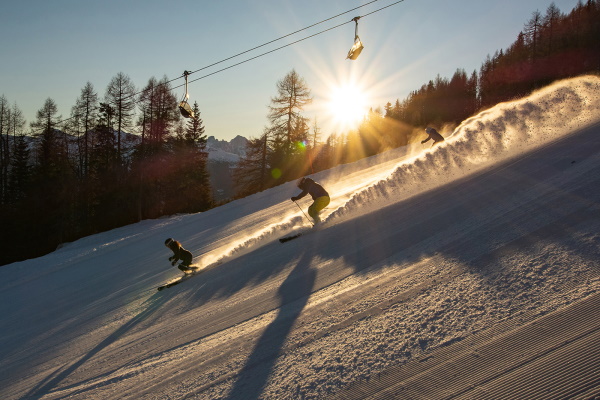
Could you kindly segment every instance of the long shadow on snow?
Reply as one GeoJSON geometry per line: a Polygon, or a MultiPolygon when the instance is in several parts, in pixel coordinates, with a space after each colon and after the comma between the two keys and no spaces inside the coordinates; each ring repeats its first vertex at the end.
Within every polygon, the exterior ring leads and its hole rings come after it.
{"type": "Polygon", "coordinates": [[[280,352],[295,322],[307,303],[316,279],[316,272],[311,266],[312,254],[311,249],[306,249],[294,268],[287,277],[278,290],[278,295],[281,300],[276,319],[265,329],[251,354],[248,358],[244,367],[240,372],[233,388],[229,395],[229,399],[255,399],[259,398],[265,386],[280,352]]]}
{"type": "MultiPolygon", "coordinates": [[[[145,301],[143,310],[97,345],[81,358],[71,365],[60,367],[31,389],[24,397],[30,399],[38,399],[51,393],[58,385],[89,360],[116,341],[140,323],[144,321],[160,308],[165,303],[164,298],[156,294],[145,301]]],[[[76,382],[77,387],[84,382],[76,382]]],[[[95,375],[94,379],[100,377],[95,375]]],[[[67,389],[70,387],[60,388],[67,389]]]]}

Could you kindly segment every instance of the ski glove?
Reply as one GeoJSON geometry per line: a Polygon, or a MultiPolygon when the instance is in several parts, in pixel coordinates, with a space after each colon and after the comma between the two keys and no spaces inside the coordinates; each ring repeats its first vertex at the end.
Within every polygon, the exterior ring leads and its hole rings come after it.
{"type": "Polygon", "coordinates": [[[296,201],[300,199],[296,197],[292,197],[291,200],[295,202],[296,201]]]}

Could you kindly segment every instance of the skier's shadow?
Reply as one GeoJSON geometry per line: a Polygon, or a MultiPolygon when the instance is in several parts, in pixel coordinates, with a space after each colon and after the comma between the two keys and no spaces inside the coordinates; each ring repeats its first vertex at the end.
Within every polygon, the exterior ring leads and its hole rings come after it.
{"type": "Polygon", "coordinates": [[[310,267],[313,252],[307,249],[300,258],[297,264],[284,281],[278,291],[281,301],[277,317],[264,331],[240,373],[229,395],[229,399],[258,399],[262,392],[272,371],[275,363],[294,324],[306,305],[316,280],[316,271],[310,267]]]}
{"type": "Polygon", "coordinates": [[[113,343],[131,329],[146,319],[161,307],[164,302],[164,298],[156,294],[143,303],[146,308],[110,335],[86,354],[80,359],[71,365],[61,371],[62,367],[59,368],[31,389],[24,397],[28,399],[38,399],[48,394],[64,380],[94,356],[105,348],[113,343]]]}

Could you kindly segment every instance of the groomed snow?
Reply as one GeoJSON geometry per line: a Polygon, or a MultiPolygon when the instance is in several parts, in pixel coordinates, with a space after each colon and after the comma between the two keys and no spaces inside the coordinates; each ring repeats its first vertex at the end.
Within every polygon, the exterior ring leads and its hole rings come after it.
{"type": "MultiPolygon", "coordinates": [[[[321,399],[388,369],[419,358],[502,323],[509,328],[523,325],[600,291],[600,77],[587,76],[556,83],[521,100],[499,104],[462,123],[454,132],[443,132],[447,141],[433,148],[419,143],[313,175],[333,195],[321,229],[282,245],[277,238],[308,226],[304,216],[289,198],[299,192],[292,182],[202,213],[149,220],[85,238],[66,245],[49,255],[0,267],[0,399],[183,399],[321,399]],[[195,263],[210,270],[159,293],[155,287],[180,275],[167,261],[170,251],[162,244],[168,236],[178,240],[195,255],[195,263]]],[[[299,202],[305,210],[311,202],[306,198],[299,202]]]]}

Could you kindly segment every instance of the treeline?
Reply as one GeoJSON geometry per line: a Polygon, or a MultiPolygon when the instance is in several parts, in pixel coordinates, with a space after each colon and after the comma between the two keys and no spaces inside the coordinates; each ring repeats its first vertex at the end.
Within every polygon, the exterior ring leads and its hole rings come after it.
{"type": "Polygon", "coordinates": [[[430,126],[441,128],[446,125],[456,125],[479,110],[501,102],[521,97],[558,79],[589,73],[600,73],[600,8],[597,0],[588,0],[585,4],[580,1],[569,14],[565,16],[552,2],[544,14],[536,10],[525,24],[516,41],[505,50],[500,50],[484,61],[479,71],[469,74],[459,68],[450,79],[438,76],[409,94],[405,100],[386,103],[384,110],[372,110],[356,130],[346,133],[329,135],[325,141],[320,140],[320,130],[316,121],[311,124],[302,115],[302,107],[310,102],[310,90],[304,81],[294,70],[277,84],[277,94],[269,108],[269,124],[261,137],[252,140],[247,156],[239,165],[236,172],[237,197],[242,197],[308,174],[373,155],[424,138],[423,127],[430,126]],[[302,101],[296,102],[298,93],[302,93],[302,101]]]}
{"type": "Polygon", "coordinates": [[[195,118],[183,119],[178,109],[178,103],[166,78],[159,80],[152,78],[138,94],[127,74],[119,73],[110,81],[102,100],[90,82],[85,85],[66,119],[57,115],[57,106],[51,98],[47,99],[26,134],[26,121],[16,104],[11,106],[5,96],[0,96],[0,218],[2,225],[0,240],[3,244],[0,256],[0,265],[42,255],[54,250],[61,243],[149,218],[156,218],[167,214],[196,212],[211,208],[211,191],[207,169],[206,135],[198,106],[194,104],[195,118]],[[138,135],[126,133],[136,130],[138,135]]]}
{"type": "Polygon", "coordinates": [[[517,40],[505,51],[497,51],[493,56],[486,59],[481,68],[479,91],[481,106],[487,106],[516,97],[520,97],[557,79],[574,76],[584,73],[597,73],[600,69],[600,6],[597,0],[588,0],[585,4],[580,1],[568,15],[564,15],[553,2],[543,15],[540,11],[533,12],[531,17],[526,23],[523,31],[519,33],[517,40]]]}

